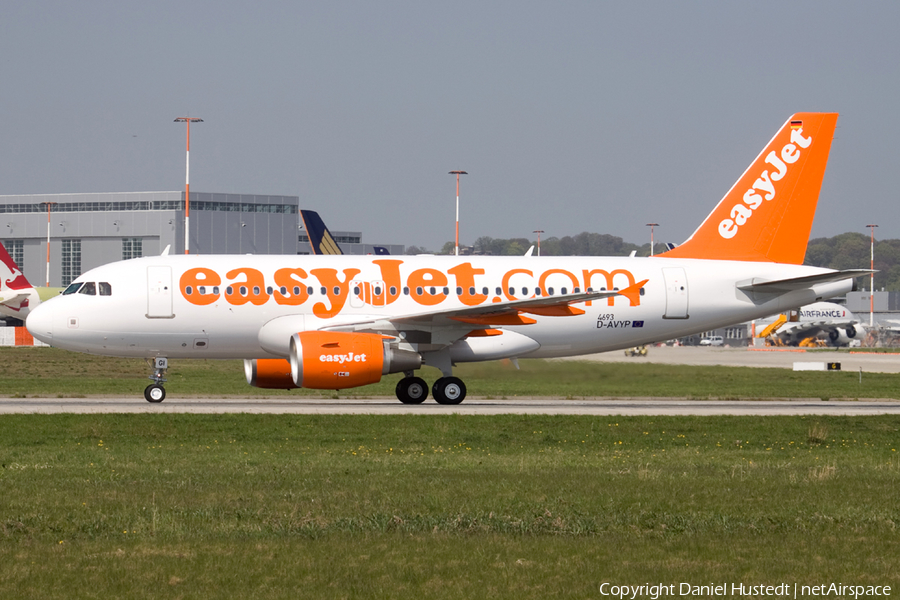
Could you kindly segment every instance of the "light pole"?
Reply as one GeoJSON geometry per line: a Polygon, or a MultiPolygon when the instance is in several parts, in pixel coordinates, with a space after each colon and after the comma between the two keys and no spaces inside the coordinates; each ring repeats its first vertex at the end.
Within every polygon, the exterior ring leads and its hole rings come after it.
{"type": "Polygon", "coordinates": [[[659,224],[657,223],[649,223],[645,224],[651,228],[650,255],[652,257],[654,254],[654,227],[659,226],[659,224]]]}
{"type": "Polygon", "coordinates": [[[535,230],[532,232],[538,234],[537,243],[538,256],[541,256],[540,235],[545,232],[543,231],[545,230],[535,230]]]}
{"type": "Polygon", "coordinates": [[[55,202],[45,202],[47,209],[47,244],[46,267],[46,287],[50,287],[50,243],[51,221],[51,206],[59,203],[55,202]]]}
{"type": "Polygon", "coordinates": [[[174,122],[183,122],[187,124],[186,162],[186,181],[185,204],[185,254],[189,254],[189,242],[190,238],[189,227],[189,156],[190,134],[190,126],[191,122],[203,122],[200,118],[183,117],[181,118],[176,118],[174,122]]]}
{"type": "Polygon", "coordinates": [[[871,330],[874,325],[874,229],[879,226],[876,224],[870,224],[865,226],[870,228],[871,234],[870,257],[870,320],[869,326],[871,330]]]}
{"type": "Polygon", "coordinates": [[[455,245],[455,255],[459,256],[459,181],[460,175],[464,175],[468,173],[467,172],[460,170],[450,171],[449,174],[456,174],[456,222],[455,245]]]}

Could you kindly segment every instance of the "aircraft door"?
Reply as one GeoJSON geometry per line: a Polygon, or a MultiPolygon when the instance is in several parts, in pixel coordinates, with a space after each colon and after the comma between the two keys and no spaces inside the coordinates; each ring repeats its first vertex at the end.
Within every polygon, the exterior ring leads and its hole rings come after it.
{"type": "Polygon", "coordinates": [[[151,266],[147,268],[147,281],[148,301],[147,318],[174,318],[173,310],[172,277],[171,267],[165,266],[151,266]]]}
{"type": "Polygon", "coordinates": [[[362,308],[367,304],[371,306],[385,306],[385,285],[383,281],[364,282],[356,280],[352,280],[350,286],[350,291],[349,302],[351,307],[356,308],[362,308]]]}
{"type": "Polygon", "coordinates": [[[689,318],[688,311],[688,285],[684,268],[678,267],[667,267],[662,269],[666,287],[666,308],[663,318],[668,319],[685,319],[689,318]]]}

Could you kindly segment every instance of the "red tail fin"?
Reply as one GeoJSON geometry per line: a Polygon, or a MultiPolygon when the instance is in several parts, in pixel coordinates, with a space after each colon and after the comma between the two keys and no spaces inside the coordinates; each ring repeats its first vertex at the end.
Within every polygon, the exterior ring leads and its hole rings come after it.
{"type": "Polygon", "coordinates": [[[696,231],[685,243],[659,256],[678,258],[712,258],[724,260],[761,261],[798,264],[803,262],[838,115],[834,113],[797,113],[789,119],[696,231]]]}
{"type": "Polygon", "coordinates": [[[4,246],[0,242],[0,289],[6,288],[7,289],[18,290],[32,287],[7,251],[4,246]]]}

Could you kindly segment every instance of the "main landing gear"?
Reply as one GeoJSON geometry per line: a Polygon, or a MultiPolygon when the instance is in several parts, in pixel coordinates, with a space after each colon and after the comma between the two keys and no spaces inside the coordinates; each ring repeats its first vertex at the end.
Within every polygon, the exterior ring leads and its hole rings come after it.
{"type": "Polygon", "coordinates": [[[161,357],[154,358],[154,374],[148,377],[148,378],[155,382],[144,389],[144,396],[147,401],[153,403],[158,403],[163,401],[166,396],[166,391],[162,384],[166,381],[164,376],[167,369],[167,358],[161,357]]]}
{"type": "MultiPolygon", "coordinates": [[[[433,385],[431,391],[436,403],[447,405],[455,405],[461,403],[466,396],[466,386],[459,378],[451,376],[440,377],[433,385]]],[[[421,404],[428,397],[428,386],[424,380],[406,373],[407,376],[400,380],[396,387],[396,394],[399,400],[406,404],[421,404]]]]}

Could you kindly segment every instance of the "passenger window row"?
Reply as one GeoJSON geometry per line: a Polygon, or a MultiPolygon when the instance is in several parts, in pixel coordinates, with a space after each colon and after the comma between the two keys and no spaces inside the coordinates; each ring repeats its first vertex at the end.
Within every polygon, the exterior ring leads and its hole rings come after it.
{"type": "MultiPolygon", "coordinates": [[[[425,294],[450,296],[450,287],[437,288],[433,286],[425,287],[420,286],[415,289],[416,294],[420,296],[425,294]]],[[[198,286],[196,290],[201,296],[210,293],[217,296],[220,292],[219,286],[198,286]]],[[[305,286],[305,293],[310,296],[318,293],[324,296],[328,294],[325,287],[317,288],[310,286],[305,286]]],[[[246,296],[250,290],[245,286],[238,286],[236,290],[239,295],[246,296]]],[[[291,289],[293,296],[301,295],[302,288],[294,285],[291,289]]],[[[228,285],[225,289],[226,295],[234,295],[235,287],[228,285]]],[[[530,288],[524,287],[520,289],[522,295],[526,296],[532,292],[530,288]]],[[[534,287],[534,296],[542,296],[543,292],[540,287],[534,287]]],[[[184,291],[188,295],[194,294],[193,286],[187,286],[184,291]]],[[[511,296],[516,296],[517,288],[510,287],[507,292],[511,296]]],[[[284,286],[277,289],[283,295],[288,295],[288,288],[284,286]]],[[[269,285],[266,289],[266,294],[272,295],[276,289],[269,285]]],[[[546,295],[551,296],[555,295],[554,287],[548,287],[546,295]]],[[[397,295],[397,287],[391,286],[389,290],[391,296],[397,295]]],[[[252,289],[254,295],[260,295],[261,289],[255,285],[252,289]]],[[[353,293],[358,295],[363,292],[359,286],[354,286],[353,293]]],[[[375,296],[380,296],[382,292],[381,287],[375,287],[374,292],[375,296]]],[[[403,287],[402,293],[408,296],[411,292],[410,287],[403,287]]],[[[468,290],[469,295],[476,295],[476,288],[470,286],[468,290]]],[[[558,291],[563,295],[568,295],[569,291],[565,286],[558,291]]],[[[456,287],[456,295],[461,296],[464,288],[456,287]]],[[[340,287],[334,287],[333,291],[334,295],[340,295],[340,287]]],[[[502,288],[496,287],[496,296],[502,296],[502,288]]],[[[480,291],[484,295],[488,295],[489,289],[485,287],[480,291]]],[[[571,292],[575,294],[581,293],[580,288],[576,287],[571,292]]],[[[641,296],[645,295],[645,291],[642,287],[639,292],[641,296]]],[[[604,292],[608,290],[604,286],[597,291],[604,292]]],[[[69,288],[64,293],[76,293],[69,288]]],[[[594,288],[588,288],[586,292],[594,292],[594,288]]],[[[619,291],[619,287],[614,287],[612,291],[619,291]]],[[[94,293],[82,291],[81,293],[94,293]]]]}

